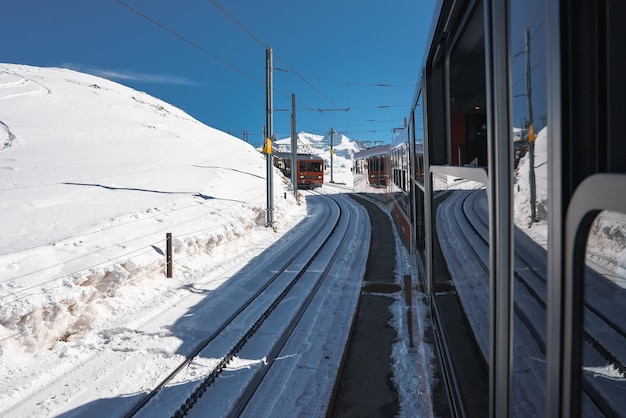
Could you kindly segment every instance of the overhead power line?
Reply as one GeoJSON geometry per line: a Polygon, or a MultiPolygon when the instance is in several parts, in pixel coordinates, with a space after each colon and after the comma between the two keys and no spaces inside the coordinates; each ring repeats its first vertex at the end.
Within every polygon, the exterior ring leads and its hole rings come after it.
{"type": "Polygon", "coordinates": [[[262,41],[242,24],[233,16],[229,13],[214,0],[210,0],[213,5],[231,20],[245,32],[265,49],[271,48],[266,44],[262,41]]]}
{"type": "MultiPolygon", "coordinates": [[[[141,12],[120,0],[113,0],[134,13],[142,17],[160,28],[193,47],[215,59],[256,82],[261,85],[265,85],[264,81],[257,78],[233,64],[214,54],[192,41],[141,12]]],[[[288,98],[291,96],[273,87],[273,91],[284,97],[288,98]]],[[[307,110],[317,110],[301,102],[297,102],[307,110]]]]}
{"type": "MultiPolygon", "coordinates": [[[[266,49],[270,47],[262,41],[241,23],[233,16],[229,13],[214,0],[210,0],[213,5],[231,20],[239,27],[258,43],[266,49]]],[[[329,97],[322,92],[316,87],[307,80],[299,73],[289,65],[286,61],[281,58],[274,52],[274,57],[284,64],[291,72],[297,76],[319,94],[337,107],[342,107],[334,101],[329,97]]]]}
{"type": "Polygon", "coordinates": [[[404,87],[402,88],[411,87],[415,87],[415,84],[404,84],[382,83],[374,83],[356,82],[352,82],[336,80],[319,77],[315,77],[307,74],[307,77],[315,78],[319,81],[320,80],[340,84],[351,86],[379,87],[404,87]]]}
{"type": "MultiPolygon", "coordinates": [[[[155,20],[121,0],[114,0],[116,2],[130,11],[145,19],[156,26],[203,53],[220,62],[261,85],[265,85],[265,82],[259,79],[242,69],[213,53],[191,40],[155,20]]],[[[365,107],[343,108],[326,95],[319,89],[313,85],[281,58],[274,54],[274,56],[286,66],[288,70],[277,68],[277,70],[287,72],[292,72],[300,78],[315,91],[339,108],[337,109],[322,109],[308,105],[300,101],[297,102],[302,110],[312,110],[320,113],[335,110],[348,111],[354,109],[378,109],[402,106],[390,106],[386,105],[380,106],[365,107]]],[[[233,16],[229,14],[213,0],[211,1],[214,5],[235,23],[258,43],[265,47],[266,44],[257,37],[236,20],[233,16]]],[[[382,83],[374,84],[362,84],[383,87],[402,86],[382,83]]],[[[273,91],[289,99],[289,95],[273,87],[273,91]]]]}
{"type": "Polygon", "coordinates": [[[186,43],[219,61],[238,72],[255,81],[264,86],[264,82],[258,79],[250,74],[227,61],[216,55],[207,50],[194,42],[172,30],[127,4],[120,0],[114,0],[118,3],[123,6],[157,26],[181,40],[186,43]]]}

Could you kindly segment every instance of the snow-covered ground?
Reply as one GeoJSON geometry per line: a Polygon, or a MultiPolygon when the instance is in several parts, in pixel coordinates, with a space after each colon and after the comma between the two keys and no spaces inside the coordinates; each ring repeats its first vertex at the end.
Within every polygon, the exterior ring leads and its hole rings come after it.
{"type": "MultiPolygon", "coordinates": [[[[156,330],[152,333],[133,332],[151,314],[175,320],[176,314],[185,315],[187,304],[224,284],[238,269],[277,240],[307,215],[304,199],[296,201],[279,171],[275,169],[274,228],[265,227],[265,157],[243,141],[206,126],[166,102],[107,80],[65,69],[0,64],[0,261],[0,411],[7,413],[16,400],[27,399],[47,383],[63,378],[69,392],[83,385],[88,376],[69,377],[73,368],[98,355],[106,362],[108,351],[131,350],[153,354],[157,338],[168,344],[177,344],[156,330]],[[174,278],[165,278],[165,233],[173,234],[174,278]]],[[[416,374],[416,352],[407,355],[408,343],[401,338],[394,349],[395,367],[394,377],[400,393],[404,416],[419,416],[430,402],[420,402],[412,392],[416,387],[428,387],[428,376],[416,374]]],[[[349,189],[352,182],[350,157],[356,145],[345,136],[334,136],[334,179],[349,189]]],[[[329,140],[309,134],[299,134],[316,152],[327,159],[327,181],[330,177],[329,140]]],[[[399,299],[394,305],[394,324],[401,336],[407,336],[405,304],[399,299]]],[[[408,256],[398,254],[398,277],[409,273],[408,256]]],[[[35,416],[48,416],[48,403],[33,407],[35,416]]],[[[422,362],[429,354],[421,351],[422,362]]],[[[50,407],[59,400],[50,399],[50,407]]]]}
{"type": "MultiPolygon", "coordinates": [[[[166,232],[173,233],[175,271],[184,259],[198,253],[211,252],[214,248],[241,237],[265,224],[265,162],[263,156],[246,143],[202,124],[180,110],[157,99],[107,80],[64,69],[49,69],[3,64],[0,68],[0,112],[2,143],[0,154],[0,211],[3,221],[0,226],[0,334],[5,354],[12,346],[32,352],[49,349],[60,339],[69,340],[73,335],[94,325],[110,307],[107,300],[132,283],[149,282],[163,276],[166,232]]],[[[304,216],[305,210],[288,194],[282,199],[287,183],[277,181],[275,219],[280,231],[304,216]]]]}
{"type": "Polygon", "coordinates": [[[0,64],[0,237],[0,328],[1,406],[37,388],[37,380],[60,370],[52,368],[27,377],[20,373],[43,359],[73,355],[94,344],[104,344],[117,337],[103,338],[99,331],[141,311],[171,304],[180,288],[202,281],[211,289],[220,286],[219,275],[259,253],[305,216],[307,208],[294,200],[285,181],[275,181],[275,232],[265,226],[265,159],[260,153],[241,140],[201,124],[182,111],[155,98],[110,81],[69,70],[0,64]],[[165,278],[165,239],[168,232],[173,234],[174,278],[165,278]],[[20,375],[25,381],[11,380],[20,375]]]}

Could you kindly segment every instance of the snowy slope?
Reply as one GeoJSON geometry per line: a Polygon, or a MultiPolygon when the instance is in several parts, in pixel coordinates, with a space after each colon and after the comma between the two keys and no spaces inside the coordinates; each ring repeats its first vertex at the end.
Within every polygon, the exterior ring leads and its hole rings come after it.
{"type": "MultiPolygon", "coordinates": [[[[515,186],[517,190],[514,196],[515,221],[517,226],[531,237],[538,243],[546,247],[548,243],[548,224],[547,220],[550,206],[548,195],[549,165],[548,156],[548,147],[549,141],[547,128],[543,128],[537,135],[535,142],[534,171],[536,186],[536,215],[538,222],[530,222],[531,213],[530,200],[531,193],[529,180],[530,160],[528,153],[521,158],[515,173],[515,186]]],[[[591,228],[587,246],[587,258],[594,263],[601,266],[614,274],[613,280],[621,287],[626,287],[626,280],[623,279],[626,268],[626,214],[603,211],[596,219],[591,228]]]]}
{"type": "MultiPolygon", "coordinates": [[[[165,236],[168,231],[174,235],[175,262],[197,253],[211,253],[215,247],[255,230],[265,229],[265,162],[264,157],[243,141],[204,125],[180,110],[158,99],[108,80],[64,69],[0,64],[0,260],[0,352],[6,353],[7,347],[24,347],[33,352],[52,347],[56,341],[89,328],[100,312],[93,302],[114,296],[121,286],[138,285],[163,277],[165,236]]],[[[275,219],[279,229],[305,213],[290,196],[277,171],[275,189],[275,219]]]]}

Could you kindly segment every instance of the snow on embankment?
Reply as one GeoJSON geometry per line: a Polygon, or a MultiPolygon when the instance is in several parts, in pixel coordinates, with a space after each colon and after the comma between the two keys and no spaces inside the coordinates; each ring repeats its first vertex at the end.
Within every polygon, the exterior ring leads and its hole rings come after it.
{"type": "MultiPolygon", "coordinates": [[[[534,164],[534,169],[536,189],[535,209],[537,222],[530,222],[531,214],[530,198],[531,194],[530,183],[530,158],[528,154],[521,158],[516,172],[515,183],[515,217],[517,225],[537,242],[547,248],[548,236],[548,215],[549,211],[548,184],[549,167],[548,162],[548,148],[549,142],[547,126],[539,132],[535,141],[534,164]]],[[[587,243],[587,258],[594,263],[602,266],[615,274],[615,283],[626,288],[626,282],[623,278],[626,271],[626,214],[615,213],[604,211],[598,216],[592,225],[587,243]]]]}
{"type": "MultiPolygon", "coordinates": [[[[548,191],[547,187],[548,175],[548,154],[547,149],[548,143],[547,132],[547,128],[543,128],[537,135],[535,142],[534,159],[534,166],[536,202],[536,216],[538,220],[545,221],[547,217],[548,207],[548,191]]],[[[527,152],[520,160],[515,174],[515,186],[517,189],[515,195],[515,200],[516,220],[520,225],[527,224],[531,216],[530,199],[531,194],[529,177],[530,175],[530,157],[527,152]]]]}
{"type": "MultiPolygon", "coordinates": [[[[49,347],[59,339],[66,339],[92,325],[104,311],[110,310],[103,301],[114,296],[124,286],[148,286],[152,278],[163,276],[165,236],[170,231],[174,238],[174,260],[178,261],[199,252],[206,253],[222,243],[241,237],[265,222],[265,162],[263,157],[249,145],[227,134],[204,125],[184,112],[158,99],[108,80],[65,69],[0,64],[0,237],[0,351],[16,343],[33,351],[49,347]]],[[[294,199],[276,199],[275,220],[279,224],[293,212],[294,199]]],[[[276,181],[277,194],[283,195],[284,183],[276,181]]]]}

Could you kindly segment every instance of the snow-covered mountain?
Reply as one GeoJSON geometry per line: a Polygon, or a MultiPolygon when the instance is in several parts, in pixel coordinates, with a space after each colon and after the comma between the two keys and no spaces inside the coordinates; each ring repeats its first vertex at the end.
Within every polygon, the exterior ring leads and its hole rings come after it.
{"type": "MultiPolygon", "coordinates": [[[[361,147],[359,143],[340,133],[335,132],[332,137],[333,151],[333,181],[337,183],[342,183],[352,186],[352,175],[351,170],[353,163],[354,152],[360,151],[361,147]]],[[[297,133],[298,149],[298,153],[316,155],[320,157],[325,161],[326,171],[326,176],[325,181],[330,181],[331,157],[331,138],[330,134],[324,135],[319,135],[303,132],[297,133]]],[[[291,152],[291,137],[275,141],[277,150],[283,152],[291,152]]]]}

